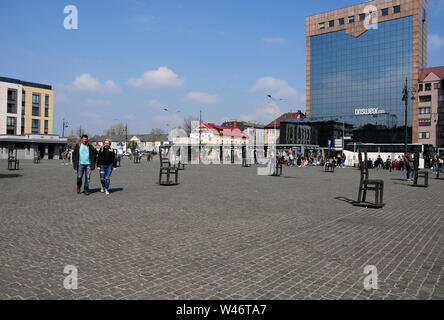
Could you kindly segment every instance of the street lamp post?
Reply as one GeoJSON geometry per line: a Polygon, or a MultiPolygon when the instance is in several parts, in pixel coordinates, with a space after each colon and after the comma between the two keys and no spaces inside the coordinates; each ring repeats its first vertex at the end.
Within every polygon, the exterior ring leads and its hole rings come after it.
{"type": "Polygon", "coordinates": [[[67,129],[69,126],[68,121],[67,123],[63,117],[62,132],[62,137],[64,137],[64,133],[66,127],[67,129]]]}
{"type": "Polygon", "coordinates": [[[408,78],[406,78],[405,85],[403,91],[403,96],[402,101],[406,102],[405,103],[405,135],[404,150],[404,154],[407,154],[408,150],[408,126],[407,128],[408,122],[407,118],[408,116],[408,108],[409,94],[413,95],[411,96],[412,104],[415,99],[415,90],[412,88],[409,89],[408,84],[408,78]]]}

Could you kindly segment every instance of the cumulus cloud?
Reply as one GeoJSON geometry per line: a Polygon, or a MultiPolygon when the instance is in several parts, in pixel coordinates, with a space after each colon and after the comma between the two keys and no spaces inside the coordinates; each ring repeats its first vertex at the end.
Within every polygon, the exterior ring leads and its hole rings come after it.
{"type": "Polygon", "coordinates": [[[428,37],[428,49],[431,50],[437,50],[441,49],[444,45],[444,37],[442,37],[437,34],[430,34],[428,37]]]}
{"type": "Polygon", "coordinates": [[[109,101],[98,99],[86,99],[85,102],[86,105],[91,106],[110,106],[111,104],[111,102],[109,101]]]}
{"type": "Polygon", "coordinates": [[[73,91],[87,92],[112,93],[121,93],[122,90],[111,80],[108,80],[102,83],[91,75],[87,73],[85,73],[77,77],[76,77],[72,84],[68,86],[63,86],[67,89],[73,91]]]}
{"type": "Polygon", "coordinates": [[[218,95],[212,95],[207,93],[201,92],[189,92],[186,98],[188,101],[206,105],[215,104],[219,103],[220,99],[218,95]]]}
{"type": "Polygon", "coordinates": [[[256,81],[256,83],[252,86],[251,91],[256,92],[266,92],[271,95],[278,99],[284,99],[294,104],[301,105],[306,103],[305,94],[298,91],[290,86],[287,81],[279,79],[272,77],[262,77],[256,81]]]}
{"type": "Polygon", "coordinates": [[[144,73],[138,78],[131,78],[127,80],[127,85],[132,86],[137,88],[150,89],[154,89],[163,87],[178,88],[182,87],[183,82],[176,73],[175,73],[170,69],[166,67],[160,67],[156,70],[151,70],[144,73]]]}
{"type": "Polygon", "coordinates": [[[265,105],[257,109],[257,110],[250,114],[242,114],[238,117],[242,120],[247,121],[257,121],[262,122],[266,124],[280,116],[282,113],[279,106],[278,106],[276,102],[270,102],[265,105]]]}
{"type": "Polygon", "coordinates": [[[286,42],[286,39],[281,37],[266,37],[262,39],[263,42],[269,44],[282,44],[286,42]]]}

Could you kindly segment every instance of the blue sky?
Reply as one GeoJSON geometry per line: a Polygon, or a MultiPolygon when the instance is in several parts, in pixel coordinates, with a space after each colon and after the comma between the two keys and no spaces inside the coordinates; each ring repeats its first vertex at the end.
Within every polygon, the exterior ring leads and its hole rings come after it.
{"type": "MultiPolygon", "coordinates": [[[[132,133],[146,133],[157,127],[166,129],[181,124],[184,116],[198,116],[201,109],[204,121],[218,123],[227,118],[268,122],[283,111],[305,110],[305,16],[360,3],[356,0],[312,0],[307,3],[293,0],[175,0],[93,0],[51,0],[31,1],[17,0],[3,3],[0,12],[0,37],[4,40],[0,52],[0,75],[53,85],[55,92],[55,109],[54,132],[60,134],[63,117],[71,124],[68,132],[81,126],[90,134],[98,134],[111,125],[120,121],[127,122],[132,133]],[[78,9],[79,30],[65,30],[63,24],[66,16],[63,11],[66,5],[75,5],[78,9]],[[266,98],[267,93],[284,100],[276,103],[266,98]],[[165,105],[171,112],[162,111],[165,105]]],[[[444,66],[444,29],[441,24],[444,13],[444,0],[429,0],[429,66],[444,66]]]]}

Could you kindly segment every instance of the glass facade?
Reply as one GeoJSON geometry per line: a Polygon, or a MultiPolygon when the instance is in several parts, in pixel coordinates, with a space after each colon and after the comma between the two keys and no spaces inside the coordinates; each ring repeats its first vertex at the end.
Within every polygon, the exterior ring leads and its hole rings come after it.
{"type": "MultiPolygon", "coordinates": [[[[349,36],[345,30],[318,35],[310,37],[311,50],[310,55],[311,63],[310,86],[310,119],[332,119],[340,117],[357,128],[369,123],[374,125],[391,127],[404,125],[405,104],[402,100],[402,91],[407,77],[410,88],[412,84],[413,60],[413,16],[378,23],[378,29],[369,29],[358,37],[349,36]]],[[[409,100],[408,115],[408,125],[412,126],[412,102],[409,100]]]]}

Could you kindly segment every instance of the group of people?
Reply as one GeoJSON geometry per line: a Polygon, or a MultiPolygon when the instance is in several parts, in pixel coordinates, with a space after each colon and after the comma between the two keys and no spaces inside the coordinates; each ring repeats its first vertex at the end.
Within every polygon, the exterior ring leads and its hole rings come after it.
{"type": "Polygon", "coordinates": [[[77,144],[74,148],[72,155],[73,168],[77,173],[77,193],[81,194],[82,181],[84,177],[84,184],[83,193],[88,196],[90,193],[89,188],[91,173],[93,171],[97,168],[100,172],[101,192],[109,195],[110,180],[112,172],[117,170],[117,158],[116,151],[111,146],[111,142],[108,138],[104,141],[104,145],[98,152],[92,145],[88,143],[88,136],[84,134],[81,138],[81,143],[77,144]]]}

